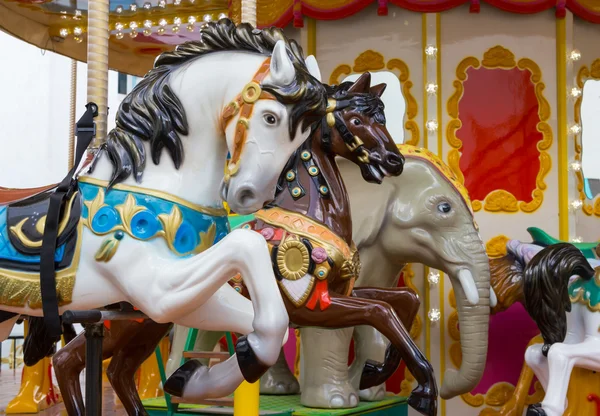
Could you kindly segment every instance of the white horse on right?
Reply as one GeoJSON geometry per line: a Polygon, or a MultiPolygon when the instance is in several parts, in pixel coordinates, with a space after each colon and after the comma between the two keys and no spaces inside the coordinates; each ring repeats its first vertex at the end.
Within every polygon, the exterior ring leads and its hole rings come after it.
{"type": "Polygon", "coordinates": [[[513,254],[524,267],[522,285],[526,309],[536,323],[541,332],[545,343],[530,345],[525,354],[525,361],[533,371],[545,390],[545,398],[541,403],[530,405],[527,411],[527,416],[541,415],[554,416],[562,416],[567,407],[567,393],[573,367],[579,367],[594,371],[600,371],[600,260],[586,259],[579,249],[570,244],[565,243],[555,244],[544,248],[537,245],[512,240],[507,243],[508,251],[513,254]]]}

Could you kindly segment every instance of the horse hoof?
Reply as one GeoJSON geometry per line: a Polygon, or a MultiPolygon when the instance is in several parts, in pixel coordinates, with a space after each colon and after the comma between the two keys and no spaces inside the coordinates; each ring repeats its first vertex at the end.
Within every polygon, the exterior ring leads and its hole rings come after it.
{"type": "Polygon", "coordinates": [[[378,382],[381,375],[382,371],[383,364],[372,360],[366,360],[362,373],[359,386],[359,390],[365,390],[375,386],[379,384],[378,382]]]}
{"type": "Polygon", "coordinates": [[[165,392],[174,396],[181,397],[183,396],[183,391],[189,380],[198,369],[203,366],[201,363],[195,360],[190,360],[185,363],[172,374],[166,381],[164,385],[164,390],[165,392]]]}
{"type": "Polygon", "coordinates": [[[538,404],[529,405],[527,411],[526,416],[546,416],[546,413],[539,402],[538,404]]]}
{"type": "Polygon", "coordinates": [[[242,374],[247,382],[253,383],[259,380],[270,367],[260,361],[254,352],[246,336],[240,336],[236,344],[236,355],[239,367],[242,374]]]}
{"type": "Polygon", "coordinates": [[[409,395],[408,402],[409,406],[425,416],[437,416],[437,397],[433,394],[422,388],[419,386],[409,395]]]}

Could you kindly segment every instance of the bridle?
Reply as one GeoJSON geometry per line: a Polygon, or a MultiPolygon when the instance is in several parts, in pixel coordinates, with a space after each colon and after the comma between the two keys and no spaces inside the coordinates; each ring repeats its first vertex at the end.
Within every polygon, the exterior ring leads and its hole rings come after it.
{"type": "MultiPolygon", "coordinates": [[[[360,162],[364,164],[368,164],[370,155],[363,142],[359,137],[351,133],[346,125],[342,115],[342,110],[351,107],[360,107],[358,102],[359,96],[352,97],[339,100],[333,98],[328,98],[326,110],[326,114],[321,121],[321,132],[322,136],[321,141],[325,151],[330,153],[332,144],[332,128],[334,127],[339,133],[348,149],[353,153],[356,153],[360,162]]],[[[330,198],[329,186],[314,161],[310,152],[311,140],[309,139],[293,154],[284,168],[284,173],[278,182],[276,195],[283,191],[285,182],[287,182],[287,186],[290,193],[294,200],[298,200],[306,194],[304,187],[300,183],[297,172],[297,166],[300,161],[303,163],[313,182],[319,191],[322,198],[330,198]]]]}
{"type": "Polygon", "coordinates": [[[357,136],[352,134],[347,127],[342,116],[342,110],[351,107],[358,107],[356,102],[358,96],[347,99],[337,100],[333,98],[329,98],[327,103],[326,114],[322,121],[322,141],[326,151],[330,151],[331,147],[331,128],[335,127],[339,133],[347,147],[352,152],[358,154],[358,160],[362,163],[369,164],[369,151],[365,148],[362,140],[357,136]]]}
{"type": "Polygon", "coordinates": [[[249,83],[245,85],[241,93],[237,95],[235,99],[225,106],[221,115],[221,126],[223,133],[231,120],[239,113],[239,115],[236,125],[233,146],[233,152],[227,164],[225,172],[224,181],[227,183],[231,177],[235,175],[239,170],[242,155],[250,126],[249,120],[252,114],[254,104],[260,99],[276,100],[276,97],[269,93],[262,90],[260,85],[269,72],[271,59],[269,56],[262,64],[249,83]]]}

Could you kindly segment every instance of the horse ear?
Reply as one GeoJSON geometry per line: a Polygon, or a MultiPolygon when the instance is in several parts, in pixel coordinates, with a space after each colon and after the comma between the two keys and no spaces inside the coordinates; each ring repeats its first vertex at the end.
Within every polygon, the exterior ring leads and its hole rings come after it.
{"type": "Polygon", "coordinates": [[[368,93],[369,91],[371,79],[371,75],[369,72],[365,72],[360,76],[348,90],[349,93],[368,93]]]}
{"type": "Polygon", "coordinates": [[[385,90],[388,84],[382,83],[380,84],[379,84],[370,88],[370,93],[379,97],[381,97],[385,90]]]}
{"type": "Polygon", "coordinates": [[[286,46],[284,40],[279,40],[274,47],[271,59],[270,68],[271,79],[274,84],[281,86],[286,86],[292,83],[296,75],[293,64],[287,52],[286,46]]]}
{"type": "Polygon", "coordinates": [[[310,74],[314,77],[321,83],[322,79],[319,67],[315,57],[312,54],[305,59],[306,66],[310,74]]]}

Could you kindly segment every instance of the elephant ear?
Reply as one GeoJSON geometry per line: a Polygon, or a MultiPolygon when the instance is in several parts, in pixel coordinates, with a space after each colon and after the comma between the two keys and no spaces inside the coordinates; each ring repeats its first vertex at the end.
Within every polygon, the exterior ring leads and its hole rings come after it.
{"type": "Polygon", "coordinates": [[[358,248],[374,244],[378,237],[385,223],[394,194],[394,187],[392,181],[388,180],[384,180],[381,184],[374,184],[366,182],[362,177],[358,168],[352,163],[344,160],[337,163],[340,165],[344,181],[348,187],[352,188],[351,196],[353,225],[353,240],[358,248]]]}

